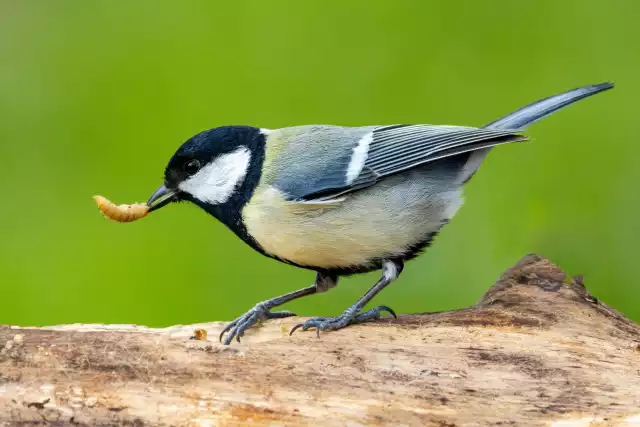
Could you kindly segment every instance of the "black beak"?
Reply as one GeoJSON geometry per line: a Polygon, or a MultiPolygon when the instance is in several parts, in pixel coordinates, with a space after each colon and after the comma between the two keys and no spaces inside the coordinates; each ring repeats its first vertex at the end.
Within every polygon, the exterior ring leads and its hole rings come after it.
{"type": "Polygon", "coordinates": [[[173,201],[178,200],[178,191],[169,189],[163,184],[150,198],[147,202],[147,204],[149,207],[148,212],[151,212],[165,206],[173,201]]]}

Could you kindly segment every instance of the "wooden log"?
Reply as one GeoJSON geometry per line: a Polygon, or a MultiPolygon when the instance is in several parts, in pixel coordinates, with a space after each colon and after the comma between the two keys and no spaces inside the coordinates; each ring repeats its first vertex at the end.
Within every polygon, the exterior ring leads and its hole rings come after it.
{"type": "Polygon", "coordinates": [[[323,334],[319,340],[313,332],[287,334],[300,317],[267,322],[247,332],[242,343],[224,347],[216,341],[223,322],[155,329],[126,325],[69,325],[40,328],[0,327],[0,425],[149,426],[192,426],[263,425],[321,426],[364,425],[414,426],[553,425],[640,425],[640,327],[589,295],[580,278],[568,278],[560,269],[545,259],[531,254],[502,276],[475,306],[457,311],[399,316],[398,320],[383,320],[323,334]],[[208,331],[209,340],[189,340],[197,327],[208,331]]]}

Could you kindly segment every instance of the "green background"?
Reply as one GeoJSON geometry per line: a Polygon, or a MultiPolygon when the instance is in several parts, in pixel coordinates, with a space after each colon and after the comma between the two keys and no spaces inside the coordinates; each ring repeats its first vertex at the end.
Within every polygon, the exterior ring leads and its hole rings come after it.
{"type": "MultiPolygon", "coordinates": [[[[243,1],[234,2],[80,1],[20,1],[0,1],[0,204],[0,237],[1,323],[31,325],[76,322],[109,322],[157,325],[231,319],[261,300],[311,284],[314,274],[262,257],[193,205],[177,204],[130,225],[104,221],[90,197],[97,192],[121,204],[145,200],[161,184],[165,163],[184,140],[201,130],[225,124],[248,124],[269,128],[318,123],[349,125],[416,123],[482,125],[533,101],[584,84],[613,80],[617,88],[575,105],[529,128],[533,142],[497,148],[468,186],[466,204],[425,255],[409,263],[402,278],[374,300],[404,313],[459,308],[475,302],[503,271],[529,252],[544,254],[572,274],[585,274],[587,287],[601,299],[640,321],[640,263],[638,259],[640,180],[637,104],[640,87],[640,2],[583,0],[507,1],[243,1]]],[[[290,304],[287,308],[304,315],[339,314],[378,278],[373,273],[343,280],[336,290],[290,304]]]]}

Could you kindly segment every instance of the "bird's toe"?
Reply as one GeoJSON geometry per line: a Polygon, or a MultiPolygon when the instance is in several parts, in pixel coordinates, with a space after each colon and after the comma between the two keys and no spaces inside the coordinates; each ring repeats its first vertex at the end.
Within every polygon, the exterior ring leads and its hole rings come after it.
{"type": "Polygon", "coordinates": [[[284,318],[294,316],[296,314],[289,311],[270,312],[268,307],[264,303],[259,303],[246,313],[226,325],[219,335],[219,339],[221,343],[224,336],[228,331],[228,334],[223,343],[223,344],[228,345],[232,342],[234,338],[239,342],[245,331],[253,326],[261,320],[284,318]]]}
{"type": "Polygon", "coordinates": [[[397,315],[390,307],[386,306],[379,306],[359,314],[352,320],[351,324],[356,324],[366,322],[372,320],[376,320],[381,318],[382,313],[387,312],[392,316],[397,319],[397,315]]]}
{"type": "Polygon", "coordinates": [[[302,331],[306,331],[315,327],[318,338],[321,331],[328,331],[341,329],[347,326],[381,318],[382,313],[387,312],[397,319],[397,317],[394,311],[388,306],[379,306],[356,315],[351,314],[351,310],[348,310],[340,316],[332,317],[318,317],[312,318],[302,323],[295,325],[288,334],[291,335],[298,329],[302,329],[302,331]]]}

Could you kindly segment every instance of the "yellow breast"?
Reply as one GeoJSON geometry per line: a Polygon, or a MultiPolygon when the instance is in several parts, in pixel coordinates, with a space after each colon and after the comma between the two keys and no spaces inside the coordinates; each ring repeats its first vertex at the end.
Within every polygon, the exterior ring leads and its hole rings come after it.
{"type": "MultiPolygon", "coordinates": [[[[450,204],[425,197],[407,197],[406,192],[386,191],[384,187],[376,189],[375,196],[365,190],[347,196],[342,200],[327,204],[307,204],[287,201],[282,193],[274,187],[266,186],[258,189],[243,210],[243,220],[248,232],[266,252],[300,265],[322,268],[342,268],[368,265],[375,259],[400,256],[409,248],[440,227],[441,222],[432,215],[435,211],[444,211],[450,204]]],[[[452,198],[459,199],[457,192],[452,198]]]]}

